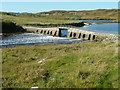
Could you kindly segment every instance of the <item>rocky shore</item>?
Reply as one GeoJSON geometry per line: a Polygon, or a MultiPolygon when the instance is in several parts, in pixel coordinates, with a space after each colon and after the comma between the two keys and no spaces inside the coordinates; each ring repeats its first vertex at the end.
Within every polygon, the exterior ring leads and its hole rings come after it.
{"type": "Polygon", "coordinates": [[[120,36],[120,35],[115,35],[108,37],[103,40],[104,41],[110,41],[114,42],[118,41],[118,40],[120,36]]]}

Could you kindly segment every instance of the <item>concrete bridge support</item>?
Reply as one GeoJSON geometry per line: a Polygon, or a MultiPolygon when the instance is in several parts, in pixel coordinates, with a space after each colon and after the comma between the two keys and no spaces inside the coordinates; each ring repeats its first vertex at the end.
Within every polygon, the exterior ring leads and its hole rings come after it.
{"type": "Polygon", "coordinates": [[[79,32],[68,32],[68,36],[66,37],[70,38],[81,39],[94,40],[96,39],[96,35],[92,34],[85,33],[79,32]]]}
{"type": "Polygon", "coordinates": [[[70,28],[40,28],[32,27],[28,27],[24,29],[28,30],[26,31],[31,31],[35,33],[44,34],[54,36],[58,36],[59,38],[59,31],[63,29],[64,30],[68,30],[68,32],[67,36],[68,38],[81,39],[92,40],[96,40],[97,36],[95,33],[92,33],[84,31],[78,29],[70,28]]]}

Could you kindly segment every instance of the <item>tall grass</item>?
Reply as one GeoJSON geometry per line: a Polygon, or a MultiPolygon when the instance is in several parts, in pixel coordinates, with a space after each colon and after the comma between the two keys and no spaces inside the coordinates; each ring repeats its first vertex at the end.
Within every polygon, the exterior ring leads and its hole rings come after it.
{"type": "Polygon", "coordinates": [[[16,88],[28,88],[36,86],[43,88],[118,88],[118,54],[117,49],[118,51],[118,47],[117,43],[107,42],[93,42],[89,43],[80,44],[60,45],[52,45],[44,44],[46,45],[26,46],[19,46],[11,48],[3,48],[3,62],[2,60],[3,66],[3,87],[6,88],[11,88],[9,87],[16,88]],[[46,60],[41,63],[37,63],[42,60],[44,60],[42,59],[46,60]]]}

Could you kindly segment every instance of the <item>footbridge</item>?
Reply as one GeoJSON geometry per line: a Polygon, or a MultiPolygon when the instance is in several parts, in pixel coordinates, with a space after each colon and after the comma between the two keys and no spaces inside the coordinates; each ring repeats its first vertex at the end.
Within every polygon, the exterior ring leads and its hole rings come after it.
{"type": "Polygon", "coordinates": [[[50,28],[45,28],[31,27],[22,27],[28,31],[30,31],[36,33],[49,35],[59,37],[65,37],[77,39],[93,40],[95,40],[97,39],[97,34],[96,34],[93,32],[84,31],[79,29],[64,27],[58,27],[52,28],[54,27],[50,28]],[[64,36],[62,36],[62,30],[66,30],[67,32],[68,33],[64,36]]]}

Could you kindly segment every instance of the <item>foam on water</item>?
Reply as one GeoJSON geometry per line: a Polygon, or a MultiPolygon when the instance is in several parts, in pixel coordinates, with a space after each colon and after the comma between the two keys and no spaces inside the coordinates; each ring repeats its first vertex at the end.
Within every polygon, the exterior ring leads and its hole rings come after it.
{"type": "Polygon", "coordinates": [[[23,34],[13,35],[13,36],[5,38],[1,41],[0,39],[0,47],[9,47],[19,45],[31,45],[46,44],[69,44],[76,43],[87,42],[80,39],[74,39],[63,37],[55,37],[46,35],[31,33],[25,33],[23,34]]]}

